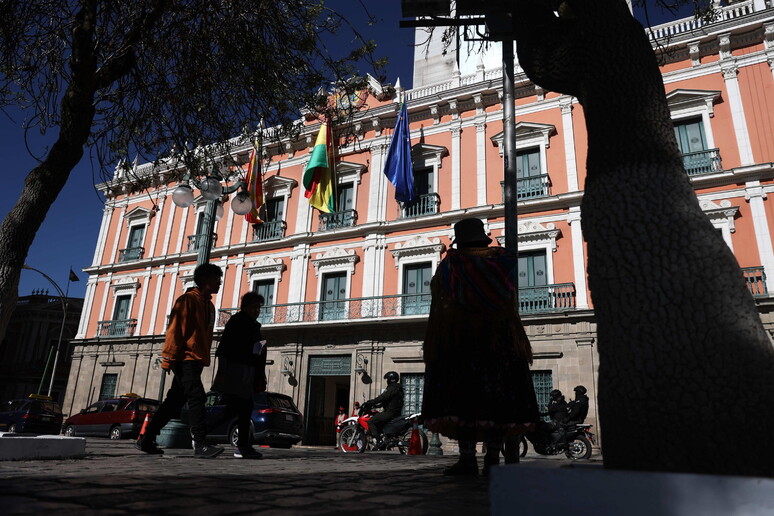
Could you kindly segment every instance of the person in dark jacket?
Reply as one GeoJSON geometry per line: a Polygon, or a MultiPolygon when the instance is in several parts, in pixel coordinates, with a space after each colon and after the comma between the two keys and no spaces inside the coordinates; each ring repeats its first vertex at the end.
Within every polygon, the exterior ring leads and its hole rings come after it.
{"type": "Polygon", "coordinates": [[[568,413],[568,405],[560,390],[555,389],[550,392],[550,400],[547,407],[547,411],[540,414],[549,416],[554,425],[559,426],[566,422],[568,413]]]}
{"type": "Polygon", "coordinates": [[[568,404],[568,414],[566,420],[567,424],[582,424],[588,414],[589,406],[589,399],[586,394],[587,390],[584,386],[579,385],[574,388],[576,398],[568,404]]]}
{"type": "Polygon", "coordinates": [[[229,319],[224,329],[216,354],[219,361],[218,371],[213,383],[213,390],[221,393],[227,399],[223,418],[228,419],[237,415],[238,440],[237,449],[234,454],[234,458],[259,459],[263,456],[250,445],[251,432],[250,427],[251,413],[253,409],[253,394],[266,390],[265,366],[266,362],[266,342],[261,335],[261,324],[256,320],[264,303],[264,297],[254,292],[248,292],[242,298],[240,311],[229,319]]]}
{"type": "Polygon", "coordinates": [[[369,421],[369,433],[377,442],[377,448],[380,443],[378,441],[379,436],[384,425],[401,414],[403,407],[404,392],[399,380],[400,378],[398,372],[390,371],[383,376],[387,382],[387,386],[384,392],[378,397],[364,403],[364,408],[368,409],[379,406],[383,407],[383,411],[371,417],[369,421]]]}

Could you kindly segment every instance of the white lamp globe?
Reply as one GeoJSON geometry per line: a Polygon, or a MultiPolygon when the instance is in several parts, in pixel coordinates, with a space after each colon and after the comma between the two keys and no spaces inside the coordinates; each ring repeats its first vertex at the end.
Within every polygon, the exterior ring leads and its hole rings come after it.
{"type": "Polygon", "coordinates": [[[248,194],[244,191],[240,191],[231,201],[231,208],[234,213],[238,215],[244,215],[248,213],[252,208],[252,203],[248,194]]]}
{"type": "Polygon", "coordinates": [[[222,196],[223,189],[220,181],[213,177],[209,176],[200,183],[199,188],[201,192],[203,198],[207,200],[213,200],[217,199],[222,196]]]}
{"type": "Polygon", "coordinates": [[[215,216],[215,220],[217,221],[221,219],[223,217],[224,213],[224,208],[222,202],[218,201],[217,204],[215,216]]]}
{"type": "Polygon", "coordinates": [[[193,190],[189,185],[185,184],[180,184],[174,189],[172,196],[173,201],[175,205],[182,208],[186,208],[192,204],[194,199],[193,190]]]}

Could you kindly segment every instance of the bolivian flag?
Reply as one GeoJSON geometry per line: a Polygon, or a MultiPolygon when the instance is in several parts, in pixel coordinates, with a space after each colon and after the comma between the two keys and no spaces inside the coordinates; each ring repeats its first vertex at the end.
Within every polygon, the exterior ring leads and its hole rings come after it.
{"type": "Polygon", "coordinates": [[[315,145],[312,151],[310,160],[306,167],[303,177],[303,183],[305,190],[305,195],[312,206],[325,213],[335,212],[335,202],[333,169],[334,165],[331,132],[331,128],[327,122],[322,123],[315,145]]]}
{"type": "Polygon", "coordinates": [[[252,224],[259,224],[263,222],[260,218],[259,210],[264,203],[264,198],[262,184],[262,176],[260,168],[260,163],[257,154],[257,150],[254,145],[251,153],[246,176],[247,190],[252,203],[252,208],[245,216],[246,220],[252,224]]]}

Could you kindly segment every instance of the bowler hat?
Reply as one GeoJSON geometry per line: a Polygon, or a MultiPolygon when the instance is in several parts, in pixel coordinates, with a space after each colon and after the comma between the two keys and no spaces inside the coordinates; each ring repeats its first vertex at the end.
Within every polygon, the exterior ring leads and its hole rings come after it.
{"type": "Polygon", "coordinates": [[[491,239],[485,234],[483,222],[479,219],[475,218],[466,218],[456,223],[454,226],[455,237],[453,243],[457,243],[458,247],[464,247],[477,246],[486,247],[491,243],[491,239]]]}

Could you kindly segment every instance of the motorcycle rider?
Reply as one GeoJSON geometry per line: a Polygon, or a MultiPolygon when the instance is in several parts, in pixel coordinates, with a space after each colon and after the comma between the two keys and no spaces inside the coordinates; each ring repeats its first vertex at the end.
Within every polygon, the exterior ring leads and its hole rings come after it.
{"type": "Polygon", "coordinates": [[[589,398],[586,396],[587,390],[584,386],[580,385],[574,388],[576,398],[567,405],[568,414],[567,415],[566,424],[569,425],[582,424],[588,414],[589,406],[589,398]]]}
{"type": "Polygon", "coordinates": [[[382,429],[384,425],[401,414],[403,406],[404,391],[400,383],[400,378],[398,373],[394,371],[389,371],[383,376],[387,383],[387,387],[381,395],[364,403],[362,407],[366,411],[374,407],[383,407],[383,411],[372,416],[369,421],[368,433],[373,437],[377,444],[377,450],[381,444],[379,437],[382,429]]]}
{"type": "Polygon", "coordinates": [[[555,389],[550,392],[550,400],[547,407],[547,411],[540,414],[542,416],[550,416],[551,422],[546,425],[547,429],[551,432],[552,442],[556,443],[562,440],[564,425],[567,419],[568,413],[568,404],[565,399],[560,390],[555,389]],[[551,425],[550,429],[547,425],[551,425]]]}

